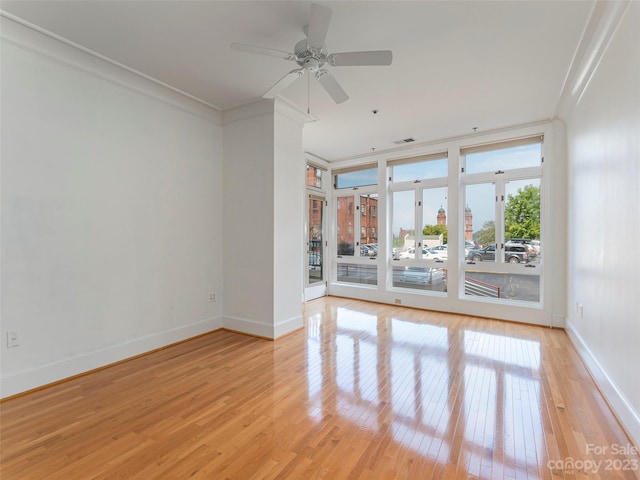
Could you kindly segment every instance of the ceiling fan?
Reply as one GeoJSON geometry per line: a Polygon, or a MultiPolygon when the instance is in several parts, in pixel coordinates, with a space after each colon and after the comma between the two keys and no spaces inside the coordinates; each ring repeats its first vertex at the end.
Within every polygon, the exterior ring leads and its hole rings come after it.
{"type": "Polygon", "coordinates": [[[312,4],[308,26],[304,30],[306,38],[296,43],[293,53],[240,43],[232,43],[231,47],[235,50],[271,56],[291,61],[295,61],[300,67],[288,73],[267,91],[263,94],[263,98],[274,98],[287,87],[307,72],[314,75],[319,82],[337,104],[345,102],[349,97],[331,73],[323,67],[328,66],[367,66],[390,65],[392,61],[392,54],[391,50],[332,53],[328,53],[325,44],[325,40],[329,27],[332,13],[331,9],[318,4],[312,4]]]}

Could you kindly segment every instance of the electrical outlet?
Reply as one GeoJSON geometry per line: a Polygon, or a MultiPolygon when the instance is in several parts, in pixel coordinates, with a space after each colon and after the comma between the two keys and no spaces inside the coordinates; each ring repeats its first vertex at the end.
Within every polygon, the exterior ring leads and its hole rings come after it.
{"type": "Polygon", "coordinates": [[[209,295],[209,303],[215,303],[216,301],[216,293],[214,292],[210,292],[209,295]]]}
{"type": "Polygon", "coordinates": [[[7,347],[9,348],[18,347],[20,344],[20,335],[18,330],[11,330],[7,331],[7,347]]]}
{"type": "Polygon", "coordinates": [[[582,318],[583,316],[583,304],[579,302],[576,302],[576,310],[578,315],[582,318]]]}
{"type": "Polygon", "coordinates": [[[402,300],[398,298],[395,299],[395,304],[400,304],[398,305],[402,304],[402,300]]]}

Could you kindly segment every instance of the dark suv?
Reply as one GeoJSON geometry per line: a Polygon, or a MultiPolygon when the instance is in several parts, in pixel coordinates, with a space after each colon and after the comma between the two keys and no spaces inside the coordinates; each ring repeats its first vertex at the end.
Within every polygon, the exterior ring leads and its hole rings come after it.
{"type": "MultiPolygon", "coordinates": [[[[527,251],[526,245],[517,243],[505,243],[505,261],[511,263],[529,263],[529,255],[527,251]]],[[[496,244],[493,244],[481,249],[470,249],[466,259],[477,262],[486,260],[495,261],[496,244]]]]}

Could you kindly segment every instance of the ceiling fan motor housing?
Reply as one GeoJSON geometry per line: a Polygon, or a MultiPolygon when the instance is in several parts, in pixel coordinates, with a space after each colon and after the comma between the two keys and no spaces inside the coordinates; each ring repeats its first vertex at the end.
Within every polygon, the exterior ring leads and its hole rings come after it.
{"type": "Polygon", "coordinates": [[[311,72],[315,72],[327,62],[327,53],[324,47],[320,49],[317,49],[310,46],[307,39],[303,39],[296,44],[294,50],[296,57],[296,62],[302,67],[311,72]]]}

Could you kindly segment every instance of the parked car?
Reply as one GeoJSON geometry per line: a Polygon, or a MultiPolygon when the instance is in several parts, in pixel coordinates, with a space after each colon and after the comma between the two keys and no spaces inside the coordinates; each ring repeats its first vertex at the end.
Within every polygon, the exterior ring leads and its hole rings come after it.
{"type": "Polygon", "coordinates": [[[480,249],[480,245],[476,242],[475,241],[465,240],[465,256],[467,256],[470,250],[475,249],[480,249]]]}
{"type": "MultiPolygon", "coordinates": [[[[397,258],[400,259],[410,259],[415,258],[416,249],[413,247],[403,252],[400,252],[397,258]]],[[[426,248],[422,248],[422,253],[423,257],[428,254],[428,250],[426,248]]]]}
{"type": "Polygon", "coordinates": [[[377,251],[374,250],[374,249],[367,245],[361,245],[360,248],[360,255],[363,256],[373,256],[377,255],[377,251]]]}
{"type": "Polygon", "coordinates": [[[534,249],[535,248],[538,255],[542,254],[541,253],[541,245],[540,240],[532,240],[531,243],[534,249]]]}
{"type": "Polygon", "coordinates": [[[448,255],[447,251],[445,250],[437,250],[434,248],[428,248],[426,254],[423,254],[423,258],[432,259],[437,259],[446,260],[448,255]]]}
{"type": "Polygon", "coordinates": [[[369,250],[369,256],[377,256],[378,254],[378,244],[373,243],[371,244],[365,244],[365,245],[369,250]]]}
{"type": "Polygon", "coordinates": [[[505,245],[507,245],[512,243],[516,243],[520,244],[525,245],[525,246],[530,257],[535,257],[538,253],[538,252],[532,243],[532,239],[522,238],[512,238],[508,240],[507,241],[505,245]]]}
{"type": "MultiPolygon", "coordinates": [[[[506,262],[513,263],[528,263],[530,258],[526,247],[524,244],[514,243],[506,243],[505,248],[504,257],[506,262]]],[[[496,245],[493,244],[481,249],[471,249],[466,256],[468,260],[476,262],[481,261],[495,261],[496,245]]]]}
{"type": "Polygon", "coordinates": [[[467,259],[472,261],[479,262],[477,261],[495,260],[495,251],[497,245],[493,244],[488,246],[481,249],[473,248],[469,249],[466,255],[467,259]]]}
{"type": "Polygon", "coordinates": [[[398,279],[400,282],[425,285],[435,285],[444,282],[444,274],[442,269],[425,267],[421,267],[407,266],[398,279]]]}

